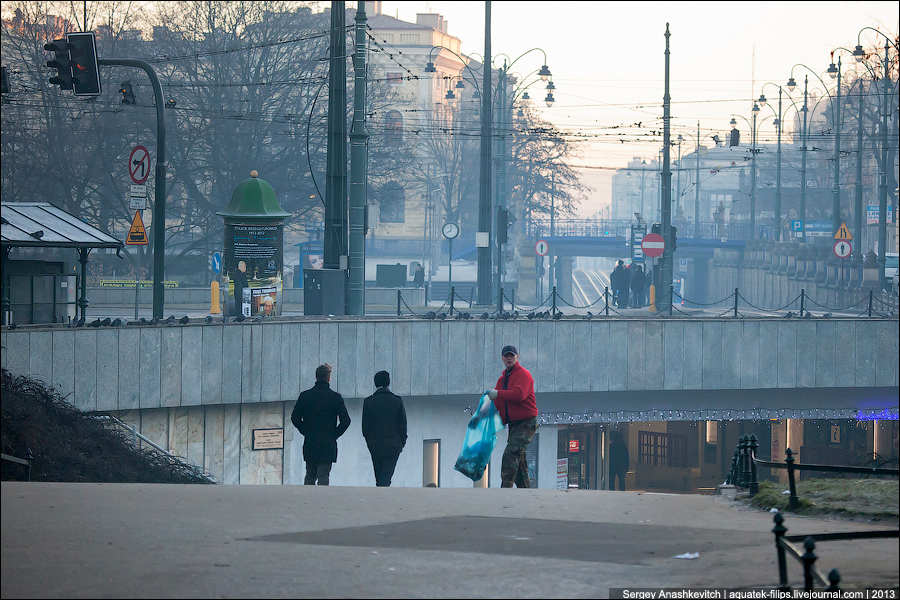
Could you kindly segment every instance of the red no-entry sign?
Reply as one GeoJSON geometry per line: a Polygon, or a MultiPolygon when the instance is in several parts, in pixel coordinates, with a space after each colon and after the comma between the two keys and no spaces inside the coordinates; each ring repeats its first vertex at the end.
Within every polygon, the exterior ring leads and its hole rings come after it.
{"type": "Polygon", "coordinates": [[[653,258],[658,257],[662,255],[665,247],[665,243],[662,235],[651,233],[644,236],[641,245],[642,250],[645,256],[653,258]]]}

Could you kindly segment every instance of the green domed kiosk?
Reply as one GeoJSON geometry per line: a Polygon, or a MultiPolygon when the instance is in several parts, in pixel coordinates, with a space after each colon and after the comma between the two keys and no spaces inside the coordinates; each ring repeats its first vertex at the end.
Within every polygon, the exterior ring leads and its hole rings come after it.
{"type": "Polygon", "coordinates": [[[253,170],[248,178],[238,184],[226,209],[216,214],[224,218],[224,248],[223,267],[226,313],[232,315],[257,316],[273,316],[281,314],[283,293],[283,222],[290,214],[282,209],[272,186],[253,170]]]}

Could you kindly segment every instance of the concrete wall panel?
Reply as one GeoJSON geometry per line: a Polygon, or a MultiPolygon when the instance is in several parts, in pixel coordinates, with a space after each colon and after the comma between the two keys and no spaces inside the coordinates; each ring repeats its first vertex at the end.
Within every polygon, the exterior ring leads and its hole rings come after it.
{"type": "MultiPolygon", "coordinates": [[[[3,364],[12,374],[23,376],[32,374],[30,360],[30,338],[38,333],[18,332],[4,332],[4,336],[2,352],[3,356],[3,364]]],[[[46,332],[43,334],[49,336],[46,332]]]]}
{"type": "Polygon", "coordinates": [[[315,370],[319,364],[321,364],[319,356],[319,323],[302,323],[300,326],[300,339],[301,339],[299,364],[300,368],[300,387],[301,391],[311,388],[315,382],[315,370]]]}
{"type": "Polygon", "coordinates": [[[796,324],[797,330],[797,338],[796,342],[797,352],[797,379],[799,387],[814,387],[817,355],[816,330],[816,323],[809,321],[803,321],[796,324]]]}
{"type": "Polygon", "coordinates": [[[723,323],[719,321],[701,322],[702,370],[702,383],[703,389],[722,389],[724,364],[723,355],[723,323]]]}
{"type": "Polygon", "coordinates": [[[357,355],[356,347],[357,339],[357,324],[350,322],[338,324],[338,362],[344,376],[340,380],[340,385],[334,389],[346,398],[355,396],[358,366],[356,361],[357,355]]]}
{"type": "Polygon", "coordinates": [[[119,336],[117,331],[111,330],[99,330],[97,334],[97,367],[96,371],[97,381],[97,410],[108,411],[117,409],[118,393],[118,354],[119,336]]]}
{"type": "Polygon", "coordinates": [[[206,407],[203,406],[187,407],[188,418],[187,445],[187,459],[189,463],[202,469],[205,463],[205,411],[206,407]]]}
{"type": "Polygon", "coordinates": [[[136,328],[121,329],[119,333],[118,376],[119,389],[118,396],[118,410],[125,410],[138,408],[140,404],[139,358],[139,350],[140,330],[136,328]]]}
{"type": "Polygon", "coordinates": [[[663,389],[664,384],[665,362],[663,332],[663,323],[655,321],[649,321],[645,323],[644,338],[645,388],[655,390],[663,389]]]}
{"type": "MultiPolygon", "coordinates": [[[[398,395],[405,396],[410,394],[414,375],[418,370],[415,365],[420,360],[411,353],[412,335],[412,322],[405,321],[397,324],[394,334],[393,355],[393,364],[394,368],[391,374],[391,386],[398,395]]],[[[374,371],[369,375],[374,377],[374,371]]]]}
{"type": "Polygon", "coordinates": [[[610,350],[610,324],[606,322],[592,322],[590,326],[590,346],[588,350],[588,360],[585,361],[589,369],[590,382],[588,390],[593,391],[605,391],[609,390],[610,372],[609,356],[610,350]]]}
{"type": "MultiPolygon", "coordinates": [[[[576,383],[576,369],[579,362],[588,362],[584,360],[573,360],[573,348],[581,348],[585,354],[590,347],[589,338],[584,339],[589,332],[589,328],[583,327],[578,328],[581,333],[582,344],[578,346],[575,337],[575,323],[570,321],[559,321],[554,328],[554,350],[553,354],[555,379],[554,389],[561,391],[572,391],[576,383]]],[[[579,388],[589,380],[585,379],[577,382],[579,388]]]]}
{"type": "Polygon", "coordinates": [[[224,444],[225,440],[224,419],[224,405],[205,407],[204,428],[204,454],[203,469],[214,477],[218,483],[222,483],[224,479],[224,444]]]}
{"type": "Polygon", "coordinates": [[[161,406],[161,329],[155,327],[141,328],[140,335],[140,361],[135,367],[135,371],[139,371],[140,383],[140,408],[156,408],[161,406]]]}
{"type": "Polygon", "coordinates": [[[632,390],[641,389],[645,389],[646,382],[645,371],[646,362],[644,351],[644,343],[645,323],[642,321],[628,321],[626,325],[626,336],[628,341],[626,354],[627,358],[626,377],[626,389],[632,390]]]}
{"type": "Polygon", "coordinates": [[[759,368],[759,388],[774,388],[778,386],[778,329],[781,323],[770,321],[764,321],[759,324],[760,331],[759,344],[760,367],[759,368]]]}
{"type": "MultiPolygon", "coordinates": [[[[375,335],[375,324],[370,322],[363,322],[358,324],[356,347],[356,387],[355,397],[366,397],[374,391],[373,375],[376,371],[374,367],[375,335]]],[[[427,323],[413,323],[412,335],[413,355],[419,357],[420,377],[427,377],[427,357],[430,350],[429,345],[427,323]]],[[[288,472],[287,466],[284,472],[288,472]]],[[[285,459],[287,464],[287,455],[285,459]]]]}
{"type": "Polygon", "coordinates": [[[663,322],[664,367],[664,377],[663,388],[667,390],[683,389],[683,383],[685,360],[684,335],[685,323],[676,321],[663,322]]]}
{"type": "Polygon", "coordinates": [[[703,388],[702,369],[703,352],[702,341],[702,323],[698,321],[685,322],[684,335],[684,355],[685,361],[684,365],[683,380],[685,389],[699,389],[703,388]]]}
{"type": "MultiPolygon", "coordinates": [[[[53,384],[52,377],[53,366],[52,357],[52,332],[47,331],[43,332],[38,331],[30,334],[30,345],[28,359],[24,368],[21,374],[27,374],[49,386],[53,384]]],[[[21,335],[29,336],[29,334],[26,333],[21,335]]]]}
{"type": "Polygon", "coordinates": [[[294,403],[300,391],[299,369],[300,343],[300,323],[287,323],[283,325],[282,340],[281,373],[281,399],[294,403]]]}
{"type": "Polygon", "coordinates": [[[244,327],[229,325],[222,328],[222,360],[223,366],[222,399],[223,404],[235,404],[241,402],[242,392],[242,387],[244,348],[244,327]]]}
{"type": "Polygon", "coordinates": [[[160,361],[161,406],[172,407],[181,405],[182,375],[182,335],[185,328],[167,328],[162,330],[160,361]]]}
{"type": "Polygon", "coordinates": [[[743,323],[739,321],[735,322],[726,322],[722,323],[722,330],[723,336],[722,340],[723,358],[722,389],[736,389],[740,387],[741,374],[740,349],[742,344],[743,328],[743,323]]]}
{"type": "Polygon", "coordinates": [[[815,346],[814,350],[816,355],[814,374],[814,387],[835,387],[835,367],[836,347],[834,342],[835,330],[835,323],[824,321],[815,322],[815,346]]]}
{"type": "Polygon", "coordinates": [[[740,387],[744,389],[753,389],[759,387],[760,376],[759,372],[760,360],[760,322],[743,321],[742,326],[742,338],[738,349],[740,354],[740,387]]]}
{"type": "Polygon", "coordinates": [[[181,405],[198,405],[203,402],[202,389],[203,341],[203,327],[187,327],[182,330],[181,369],[181,379],[182,383],[181,400],[181,405]]]}
{"type": "Polygon", "coordinates": [[[573,376],[571,390],[589,390],[591,385],[593,361],[591,353],[593,328],[582,326],[575,327],[573,322],[573,336],[570,344],[574,344],[574,348],[580,349],[580,359],[576,359],[572,361],[573,376]]]}
{"type": "Polygon", "coordinates": [[[75,355],[78,361],[78,367],[74,371],[74,392],[73,399],[76,407],[83,411],[97,411],[97,331],[77,331],[75,338],[75,355]]]}
{"type": "Polygon", "coordinates": [[[222,362],[223,334],[224,326],[209,326],[203,328],[202,341],[202,374],[201,378],[202,402],[208,404],[222,404],[222,380],[223,366],[222,362]]]}
{"type": "Polygon", "coordinates": [[[796,339],[797,331],[796,324],[787,322],[780,325],[777,329],[777,387],[795,387],[797,383],[797,350],[796,339]]]}
{"type": "Polygon", "coordinates": [[[877,336],[874,328],[864,323],[856,322],[856,365],[855,378],[857,386],[870,386],[875,384],[875,370],[876,362],[875,357],[877,341],[877,336]]]}
{"type": "Polygon", "coordinates": [[[282,450],[252,450],[252,430],[259,428],[283,427],[283,407],[281,402],[270,403],[265,403],[241,405],[240,454],[240,483],[245,484],[282,484],[282,450]]]}
{"type": "MultiPolygon", "coordinates": [[[[544,392],[554,389],[555,383],[555,368],[556,364],[555,347],[555,331],[553,322],[539,322],[534,325],[537,329],[537,340],[538,356],[536,374],[533,370],[536,392],[544,392]]],[[[498,324],[499,335],[497,341],[498,353],[507,342],[502,326],[498,324]]]]}
{"type": "Polygon", "coordinates": [[[168,442],[169,408],[158,408],[156,409],[146,409],[141,411],[140,428],[140,433],[161,447],[167,450],[168,442]]]}
{"type": "MultiPolygon", "coordinates": [[[[333,367],[330,385],[332,389],[338,389],[344,375],[343,368],[339,361],[338,351],[339,339],[339,329],[337,323],[321,323],[319,333],[319,351],[321,363],[328,363],[333,367]]],[[[353,372],[347,372],[347,376],[353,376],[353,372]]]]}
{"type": "Polygon", "coordinates": [[[282,344],[282,336],[283,324],[277,323],[260,325],[263,340],[261,358],[261,402],[270,402],[282,400],[281,393],[281,361],[283,353],[282,344]]]}
{"type": "Polygon", "coordinates": [[[897,384],[897,371],[896,358],[898,354],[898,331],[896,323],[889,327],[887,323],[877,323],[876,331],[877,347],[875,362],[876,366],[875,379],[875,386],[889,386],[897,384]]]}
{"type": "Polygon", "coordinates": [[[445,393],[454,394],[466,393],[466,355],[469,349],[465,324],[462,320],[453,322],[446,322],[441,324],[442,330],[446,328],[448,339],[447,346],[450,354],[445,364],[448,373],[446,391],[445,393]]]}
{"type": "Polygon", "coordinates": [[[609,321],[609,342],[607,347],[609,391],[623,391],[627,389],[629,348],[630,342],[628,335],[628,323],[621,321],[609,321]]]}
{"type": "Polygon", "coordinates": [[[225,434],[223,452],[223,473],[222,484],[240,484],[241,430],[241,405],[225,405],[223,409],[224,415],[223,419],[225,434]]]}

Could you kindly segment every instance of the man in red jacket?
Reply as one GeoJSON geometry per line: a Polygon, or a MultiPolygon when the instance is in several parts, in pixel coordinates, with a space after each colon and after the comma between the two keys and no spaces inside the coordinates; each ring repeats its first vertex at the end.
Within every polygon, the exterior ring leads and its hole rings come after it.
{"type": "Polygon", "coordinates": [[[501,487],[510,487],[529,488],[530,484],[525,453],[527,447],[536,434],[538,413],[534,391],[534,381],[529,371],[519,364],[517,350],[514,346],[508,345],[503,347],[501,354],[505,369],[498,380],[494,390],[488,392],[504,424],[508,424],[508,442],[503,454],[501,466],[501,487]]]}

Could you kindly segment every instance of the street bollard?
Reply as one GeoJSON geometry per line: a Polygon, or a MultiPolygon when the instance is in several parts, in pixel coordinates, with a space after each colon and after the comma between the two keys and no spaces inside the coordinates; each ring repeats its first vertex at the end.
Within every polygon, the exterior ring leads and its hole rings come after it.
{"type": "Polygon", "coordinates": [[[786,457],[785,461],[787,466],[789,485],[789,509],[794,510],[799,507],[799,500],[797,494],[796,488],[795,473],[793,452],[790,448],[786,448],[786,457]]]}
{"type": "Polygon", "coordinates": [[[221,314],[221,309],[219,301],[219,285],[217,281],[211,281],[210,292],[211,296],[210,301],[210,314],[221,314]]]}
{"type": "Polygon", "coordinates": [[[649,304],[648,308],[649,312],[656,312],[656,305],[655,307],[656,299],[656,294],[655,285],[651,283],[649,287],[649,304]]]}
{"type": "Polygon", "coordinates": [[[755,496],[758,492],[759,488],[756,462],[755,464],[756,451],[759,446],[758,440],[755,434],[751,434],[749,442],[749,457],[748,457],[750,469],[749,489],[749,493],[751,497],[755,496]]]}

